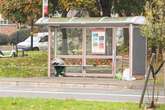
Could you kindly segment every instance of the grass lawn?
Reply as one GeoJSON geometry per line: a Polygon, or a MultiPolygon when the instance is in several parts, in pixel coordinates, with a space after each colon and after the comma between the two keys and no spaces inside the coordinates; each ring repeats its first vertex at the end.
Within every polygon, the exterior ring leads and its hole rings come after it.
{"type": "Polygon", "coordinates": [[[130,103],[120,103],[104,102],[100,102],[84,101],[68,100],[64,100],[46,99],[33,99],[15,98],[0,98],[0,110],[139,110],[138,108],[138,104],[130,103]]]}
{"type": "Polygon", "coordinates": [[[24,53],[28,55],[27,56],[21,57],[5,58],[0,58],[0,76],[3,77],[34,77],[47,76],[47,52],[39,51],[28,51],[30,52],[26,52],[24,53]]]}
{"type": "MultiPolygon", "coordinates": [[[[105,102],[87,101],[78,101],[69,99],[67,100],[63,100],[49,99],[33,98],[34,99],[27,98],[13,98],[9,97],[11,98],[0,98],[0,110],[143,110],[138,108],[138,104],[134,103],[123,103],[109,102],[105,102]]],[[[165,105],[159,105],[161,106],[157,109],[155,110],[165,110],[165,105]]]]}

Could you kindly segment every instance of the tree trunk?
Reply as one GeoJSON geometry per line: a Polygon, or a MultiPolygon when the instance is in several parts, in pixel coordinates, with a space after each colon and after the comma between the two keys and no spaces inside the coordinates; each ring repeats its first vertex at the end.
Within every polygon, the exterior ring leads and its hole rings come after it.
{"type": "Polygon", "coordinates": [[[100,0],[100,3],[102,11],[102,16],[109,16],[110,18],[111,14],[112,4],[112,0],[100,0]]]}
{"type": "Polygon", "coordinates": [[[124,45],[125,47],[129,46],[129,29],[128,28],[124,28],[123,30],[124,38],[124,45]]]}
{"type": "Polygon", "coordinates": [[[112,28],[107,28],[106,31],[106,54],[108,55],[112,55],[112,28]]]}
{"type": "Polygon", "coordinates": [[[32,18],[31,23],[31,50],[33,50],[33,32],[34,20],[32,18]]]}
{"type": "MultiPolygon", "coordinates": [[[[96,0],[96,5],[99,12],[99,17],[101,14],[100,11],[101,13],[101,8],[99,0],[96,0]]],[[[90,13],[90,9],[88,12],[90,13]]]]}
{"type": "Polygon", "coordinates": [[[50,14],[51,12],[53,16],[54,12],[55,14],[58,9],[59,11],[59,3],[58,5],[59,0],[49,0],[50,3],[51,1],[52,7],[51,6],[52,10],[49,11],[51,11],[50,14]]]}
{"type": "MultiPolygon", "coordinates": [[[[67,32],[65,28],[63,29],[61,29],[62,35],[62,54],[67,55],[68,53],[68,46],[67,42],[68,40],[67,36],[67,32]]],[[[67,11],[63,11],[62,16],[62,17],[66,17],[68,12],[67,11]]]]}
{"type": "Polygon", "coordinates": [[[159,45],[159,50],[160,60],[164,59],[163,58],[163,47],[164,49],[162,42],[160,42],[159,45]]]}
{"type": "Polygon", "coordinates": [[[21,25],[20,23],[17,23],[17,27],[16,38],[16,56],[18,56],[18,49],[17,45],[19,41],[19,33],[21,25]]]}
{"type": "Polygon", "coordinates": [[[67,42],[68,38],[67,40],[67,34],[66,29],[61,29],[62,33],[62,54],[67,55],[68,53],[68,46],[67,42]]]}

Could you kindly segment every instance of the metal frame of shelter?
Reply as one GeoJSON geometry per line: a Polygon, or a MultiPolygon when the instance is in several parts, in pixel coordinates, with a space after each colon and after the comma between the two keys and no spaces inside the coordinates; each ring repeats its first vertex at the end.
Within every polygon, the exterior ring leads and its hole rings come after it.
{"type": "MultiPolygon", "coordinates": [[[[108,17],[91,17],[85,18],[81,17],[81,18],[76,17],[68,18],[41,18],[35,23],[38,25],[48,25],[49,36],[48,41],[48,77],[52,76],[51,75],[51,52],[52,44],[51,40],[54,36],[55,41],[56,39],[57,28],[82,28],[82,51],[82,57],[81,55],[82,61],[82,67],[86,66],[86,57],[87,59],[86,50],[86,34],[87,36],[86,29],[89,28],[112,28],[112,56],[103,56],[100,58],[107,57],[112,59],[112,75],[114,78],[116,71],[116,58],[117,60],[116,51],[116,32],[118,27],[124,28],[128,28],[129,30],[129,72],[132,77],[133,69],[132,71],[133,65],[133,28],[136,26],[144,24],[145,20],[146,19],[142,16],[136,16],[134,17],[121,17],[115,18],[117,17],[112,18],[108,17]],[[54,33],[55,33],[53,37],[52,30],[53,28],[54,33]]],[[[82,74],[86,75],[86,72],[84,68],[82,68],[82,74]]],[[[56,52],[54,53],[54,57],[56,57],[56,52]]],[[[56,46],[52,47],[57,51],[56,50],[56,46]]],[[[95,57],[100,57],[96,55],[95,57]]]]}

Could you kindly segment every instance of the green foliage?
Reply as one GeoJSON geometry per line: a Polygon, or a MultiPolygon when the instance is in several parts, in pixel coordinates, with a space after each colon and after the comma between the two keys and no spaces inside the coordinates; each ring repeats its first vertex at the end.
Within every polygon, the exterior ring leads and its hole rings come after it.
{"type": "Polygon", "coordinates": [[[114,9],[115,13],[118,13],[120,17],[121,16],[133,16],[140,15],[144,10],[144,8],[145,0],[115,0],[114,5],[114,9]]]}
{"type": "Polygon", "coordinates": [[[102,14],[102,16],[108,16],[112,14],[113,13],[118,13],[120,17],[121,16],[127,16],[140,15],[144,10],[144,5],[146,0],[114,0],[116,1],[110,0],[59,0],[53,1],[55,0],[50,0],[53,5],[54,11],[53,12],[57,11],[61,11],[62,9],[62,13],[65,10],[67,12],[72,9],[82,9],[88,11],[89,15],[92,16],[100,16],[101,12],[102,14]]]}
{"type": "Polygon", "coordinates": [[[92,13],[92,15],[98,16],[99,14],[99,10],[97,9],[97,5],[96,0],[50,0],[50,7],[51,5],[50,9],[52,13],[52,14],[56,13],[56,11],[59,13],[61,13],[63,17],[66,17],[66,15],[69,11],[70,10],[77,9],[75,10],[85,11],[83,10],[90,12],[88,13],[92,13]]]}
{"type": "Polygon", "coordinates": [[[23,41],[30,36],[30,30],[26,29],[21,29],[18,31],[13,33],[9,36],[9,40],[10,44],[16,44],[23,41]]]}
{"type": "Polygon", "coordinates": [[[1,12],[3,17],[5,17],[5,18],[15,22],[18,23],[28,23],[28,21],[33,19],[33,20],[38,18],[41,14],[41,0],[3,0],[5,1],[1,3],[0,8],[0,12],[1,12]]]}
{"type": "Polygon", "coordinates": [[[124,55],[128,54],[128,46],[127,46],[124,44],[120,45],[122,46],[117,46],[117,52],[119,53],[116,53],[120,55],[124,55]]]}
{"type": "Polygon", "coordinates": [[[60,0],[59,3],[62,8],[63,6],[63,9],[68,10],[69,10],[76,7],[77,8],[90,8],[91,7],[96,8],[94,7],[96,2],[94,1],[96,0],[60,0]]]}
{"type": "Polygon", "coordinates": [[[145,8],[145,12],[144,14],[146,18],[146,24],[141,28],[144,35],[145,36],[148,38],[149,44],[150,47],[155,46],[159,47],[160,48],[164,47],[165,45],[165,21],[164,23],[165,19],[165,1],[163,0],[153,0],[151,1],[146,3],[145,8]]]}
{"type": "Polygon", "coordinates": [[[42,51],[37,52],[33,51],[34,52],[26,52],[24,53],[28,55],[29,56],[22,57],[6,58],[0,58],[1,62],[0,63],[0,76],[3,77],[34,77],[47,76],[47,52],[40,52],[42,51]]]}
{"type": "Polygon", "coordinates": [[[8,40],[8,35],[0,33],[0,45],[4,45],[8,43],[9,39],[8,40]]]}
{"type": "Polygon", "coordinates": [[[122,73],[121,72],[117,72],[115,75],[115,79],[120,80],[122,80],[122,73]]]}

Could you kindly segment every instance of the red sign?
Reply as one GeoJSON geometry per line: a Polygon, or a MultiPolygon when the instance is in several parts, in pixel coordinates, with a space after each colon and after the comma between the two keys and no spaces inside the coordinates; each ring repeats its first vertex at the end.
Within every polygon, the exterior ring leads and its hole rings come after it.
{"type": "Polygon", "coordinates": [[[48,0],[43,0],[43,14],[44,18],[46,16],[48,16],[48,0]]]}

